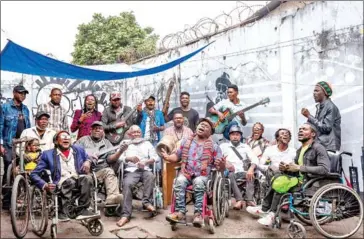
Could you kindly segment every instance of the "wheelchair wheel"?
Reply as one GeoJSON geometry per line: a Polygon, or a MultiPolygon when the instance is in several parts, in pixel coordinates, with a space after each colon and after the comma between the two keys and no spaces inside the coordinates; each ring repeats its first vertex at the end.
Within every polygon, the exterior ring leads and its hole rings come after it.
{"type": "Polygon", "coordinates": [[[292,223],[291,222],[287,229],[289,237],[289,238],[293,239],[294,238],[302,238],[302,239],[306,238],[306,231],[303,225],[299,223],[295,222],[292,223]]]}
{"type": "Polygon", "coordinates": [[[224,180],[221,176],[221,174],[217,173],[214,181],[213,188],[213,212],[216,225],[218,226],[222,224],[224,220],[226,212],[226,201],[224,189],[225,189],[225,184],[224,180]]]}
{"type": "Polygon", "coordinates": [[[261,192],[262,191],[260,181],[257,179],[255,179],[254,182],[254,192],[253,197],[255,201],[256,205],[260,205],[262,201],[261,192]]]}
{"type": "Polygon", "coordinates": [[[37,236],[42,237],[46,231],[48,224],[48,215],[47,204],[46,193],[35,187],[31,187],[30,192],[30,199],[29,203],[30,215],[30,219],[32,226],[32,230],[37,236]]]}
{"type": "Polygon", "coordinates": [[[95,219],[88,221],[87,227],[89,232],[92,236],[99,236],[103,233],[104,229],[103,224],[100,219],[95,219]]]}
{"type": "Polygon", "coordinates": [[[342,184],[337,183],[333,183],[320,188],[313,196],[310,206],[309,213],[312,224],[319,233],[325,237],[337,239],[350,237],[356,233],[362,225],[363,219],[363,204],[359,195],[352,189],[342,184]],[[320,218],[322,221],[322,217],[329,217],[329,219],[325,219],[325,223],[320,223],[320,218]]]}
{"type": "Polygon", "coordinates": [[[28,230],[29,216],[28,202],[29,200],[29,190],[28,185],[25,179],[22,175],[17,175],[14,182],[12,189],[11,202],[11,218],[12,228],[14,233],[17,238],[23,238],[26,234],[28,230]]]}
{"type": "Polygon", "coordinates": [[[52,224],[51,227],[51,238],[57,238],[57,225],[56,224],[52,224]]]}
{"type": "Polygon", "coordinates": [[[6,184],[9,186],[13,185],[13,176],[12,167],[12,163],[10,163],[7,169],[6,174],[6,184]]]}
{"type": "Polygon", "coordinates": [[[214,221],[210,218],[208,222],[208,226],[209,228],[208,229],[211,234],[215,234],[215,228],[214,221]]]}

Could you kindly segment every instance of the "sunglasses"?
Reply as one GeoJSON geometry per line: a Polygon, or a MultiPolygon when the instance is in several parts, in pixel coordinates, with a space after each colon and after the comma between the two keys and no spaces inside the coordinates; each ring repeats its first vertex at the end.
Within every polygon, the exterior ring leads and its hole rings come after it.
{"type": "Polygon", "coordinates": [[[59,138],[65,140],[71,139],[71,136],[67,134],[61,134],[60,136],[59,134],[59,138]]]}
{"type": "Polygon", "coordinates": [[[117,99],[113,99],[110,101],[120,101],[122,99],[118,98],[117,99]]]}

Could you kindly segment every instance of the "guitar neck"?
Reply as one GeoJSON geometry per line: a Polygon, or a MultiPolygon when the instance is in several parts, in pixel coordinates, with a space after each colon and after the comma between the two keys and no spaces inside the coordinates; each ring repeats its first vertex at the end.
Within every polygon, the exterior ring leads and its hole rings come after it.
{"type": "Polygon", "coordinates": [[[256,103],[245,108],[234,113],[227,117],[228,121],[230,121],[234,118],[239,114],[243,112],[245,112],[262,104],[259,102],[257,103],[256,103]]]}

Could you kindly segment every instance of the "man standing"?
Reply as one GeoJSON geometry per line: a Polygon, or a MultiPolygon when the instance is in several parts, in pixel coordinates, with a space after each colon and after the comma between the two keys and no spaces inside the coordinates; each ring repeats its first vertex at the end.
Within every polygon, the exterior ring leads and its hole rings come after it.
{"type": "Polygon", "coordinates": [[[21,135],[20,138],[24,137],[35,138],[39,140],[40,145],[40,149],[43,151],[48,150],[54,148],[53,139],[53,138],[56,133],[55,131],[49,128],[48,129],[48,124],[50,116],[47,112],[38,111],[35,117],[35,126],[24,130],[21,135]]]}
{"type": "Polygon", "coordinates": [[[143,138],[150,141],[154,147],[160,140],[161,138],[160,132],[164,130],[165,126],[164,127],[165,122],[163,113],[159,110],[155,109],[155,97],[151,95],[148,99],[145,100],[145,104],[146,106],[142,111],[138,113],[137,122],[139,125],[142,131],[143,138]]]}
{"type": "Polygon", "coordinates": [[[49,128],[52,129],[57,132],[63,130],[68,131],[69,129],[68,118],[66,112],[66,110],[60,105],[62,96],[62,91],[58,88],[53,88],[51,91],[50,98],[51,98],[50,102],[43,104],[39,105],[37,111],[47,112],[50,116],[49,123],[49,128]]]}
{"type": "Polygon", "coordinates": [[[262,123],[258,122],[254,124],[252,130],[252,134],[251,136],[247,138],[246,143],[251,147],[253,151],[257,156],[260,159],[266,149],[270,144],[268,140],[267,139],[263,137],[264,130],[264,126],[262,123]]]}
{"type": "MultiPolygon", "coordinates": [[[[12,140],[20,137],[23,130],[30,127],[30,123],[29,110],[27,106],[22,103],[25,100],[26,96],[29,92],[22,85],[18,85],[13,88],[13,99],[10,101],[2,105],[2,113],[0,119],[0,153],[2,154],[4,161],[4,171],[6,171],[12,160],[12,140]]],[[[10,204],[10,194],[6,194],[4,198],[3,208],[7,208],[10,204]]],[[[11,183],[4,180],[3,183],[11,183]]]]}
{"type": "Polygon", "coordinates": [[[111,167],[115,164],[123,152],[128,147],[124,144],[121,144],[119,150],[114,153],[115,150],[106,153],[100,154],[101,151],[109,149],[113,147],[111,143],[104,136],[103,123],[99,121],[94,121],[91,126],[91,135],[84,136],[79,139],[74,143],[83,146],[88,154],[95,157],[93,170],[96,174],[98,180],[104,183],[106,190],[106,196],[105,204],[120,204],[122,200],[122,194],[120,194],[117,178],[114,171],[111,167]]]}
{"type": "Polygon", "coordinates": [[[181,106],[173,109],[172,110],[167,116],[167,113],[165,112],[164,111],[166,123],[172,120],[175,112],[182,112],[182,114],[184,118],[184,125],[189,128],[194,132],[195,132],[197,124],[199,119],[199,115],[198,112],[190,107],[190,94],[187,92],[181,92],[180,97],[180,102],[181,106]]]}
{"type": "Polygon", "coordinates": [[[169,135],[167,136],[172,136],[172,137],[178,148],[180,144],[183,139],[188,138],[193,134],[192,130],[184,125],[184,117],[182,111],[179,111],[175,110],[173,116],[173,125],[167,128],[164,132],[164,136],[169,135]]]}
{"type": "MultiPolygon", "coordinates": [[[[284,186],[282,181],[279,190],[286,188],[291,192],[300,190],[301,185],[309,180],[310,178],[309,174],[319,176],[325,176],[330,171],[330,161],[326,149],[319,143],[314,140],[316,137],[317,132],[316,127],[308,123],[305,123],[299,128],[298,139],[303,145],[297,150],[295,160],[294,158],[294,163],[285,164],[282,160],[276,170],[277,175],[281,172],[292,176],[288,181],[284,182],[284,186]]],[[[270,180],[270,187],[264,199],[261,207],[247,207],[247,212],[253,215],[261,216],[262,218],[258,220],[258,223],[267,226],[271,226],[274,220],[274,215],[278,208],[281,196],[282,196],[284,192],[277,193],[278,188],[273,188],[273,184],[274,180],[270,180]]],[[[312,185],[312,188],[307,188],[305,192],[313,191],[323,185],[312,185]]]]}
{"type": "Polygon", "coordinates": [[[114,146],[119,144],[123,138],[124,132],[128,126],[130,126],[135,122],[136,118],[136,114],[133,114],[130,118],[125,121],[124,117],[129,114],[133,110],[128,106],[121,104],[121,93],[117,92],[110,93],[110,106],[109,106],[103,110],[101,122],[102,121],[106,137],[114,146]],[[115,137],[111,135],[114,133],[115,137]]]}
{"type": "Polygon", "coordinates": [[[233,192],[236,202],[233,209],[239,210],[248,206],[254,206],[256,205],[253,198],[254,192],[254,174],[256,166],[259,164],[259,160],[248,145],[241,143],[241,140],[243,133],[240,127],[235,125],[230,128],[230,143],[224,143],[220,145],[222,152],[223,156],[226,157],[226,166],[229,171],[229,177],[231,184],[231,188],[233,192]],[[236,179],[247,179],[246,186],[246,191],[244,200],[243,200],[241,192],[237,185],[236,179]]]}
{"type": "Polygon", "coordinates": [[[200,118],[195,134],[188,138],[183,140],[177,152],[169,155],[162,148],[161,152],[163,159],[170,162],[176,162],[181,161],[181,169],[177,178],[173,189],[176,196],[175,213],[169,214],[166,218],[167,221],[179,223],[178,222],[185,220],[186,207],[185,200],[187,186],[192,184],[195,197],[193,226],[197,227],[201,227],[203,223],[202,213],[203,197],[208,179],[211,169],[216,167],[217,170],[223,172],[225,168],[225,158],[223,158],[220,147],[212,140],[211,136],[214,132],[213,123],[207,118],[200,118]]]}
{"type": "Polygon", "coordinates": [[[317,133],[318,141],[328,150],[339,151],[341,146],[341,116],[339,110],[336,105],[332,102],[330,98],[333,92],[332,87],[328,82],[322,81],[316,84],[313,95],[316,103],[320,103],[316,105],[317,110],[315,117],[312,116],[308,110],[309,109],[303,108],[301,111],[302,115],[306,117],[309,123],[313,124],[317,129],[317,133]]]}
{"type": "MultiPolygon", "coordinates": [[[[233,113],[243,109],[244,107],[239,98],[238,99],[239,90],[238,92],[238,87],[239,86],[231,84],[233,85],[228,86],[227,95],[228,93],[228,99],[225,99],[221,101],[217,104],[209,109],[209,113],[217,115],[222,122],[225,118],[223,112],[228,109],[233,113]]],[[[233,119],[225,129],[223,134],[226,139],[229,139],[229,131],[231,126],[233,125],[237,125],[241,128],[247,124],[247,120],[249,119],[245,114],[244,112],[241,112],[233,119]]]]}
{"type": "Polygon", "coordinates": [[[44,151],[36,168],[31,172],[30,177],[37,187],[42,190],[51,191],[58,187],[62,195],[62,198],[60,207],[64,210],[58,213],[60,222],[69,220],[65,212],[65,210],[62,206],[72,198],[72,190],[76,188],[80,188],[80,196],[78,202],[79,207],[82,208],[82,212],[75,218],[80,220],[96,216],[94,212],[90,211],[89,208],[92,196],[93,178],[90,173],[91,161],[83,148],[75,145],[71,145],[71,135],[66,131],[59,131],[55,136],[55,148],[53,149],[44,151]],[[41,175],[46,170],[50,170],[53,183],[47,183],[43,180],[41,175]]]}
{"type": "Polygon", "coordinates": [[[156,153],[154,148],[150,142],[146,140],[141,140],[137,143],[137,139],[141,139],[141,130],[138,125],[133,125],[129,131],[129,136],[133,143],[129,145],[128,149],[121,155],[121,160],[126,164],[123,182],[123,190],[124,200],[122,210],[122,218],[116,223],[120,228],[130,221],[132,210],[132,201],[133,197],[132,192],[132,187],[141,181],[143,184],[143,196],[142,203],[144,208],[151,212],[155,212],[157,210],[152,206],[153,198],[153,186],[155,178],[150,167],[154,162],[158,162],[159,158],[156,153]]]}

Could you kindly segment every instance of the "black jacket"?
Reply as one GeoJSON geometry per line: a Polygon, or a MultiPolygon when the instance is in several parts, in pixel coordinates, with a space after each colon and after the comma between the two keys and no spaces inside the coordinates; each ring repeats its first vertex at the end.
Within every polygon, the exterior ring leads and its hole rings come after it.
{"type": "MultiPolygon", "coordinates": [[[[306,174],[311,174],[317,176],[323,176],[329,173],[330,171],[330,160],[327,152],[325,148],[319,143],[315,141],[312,142],[314,143],[312,143],[304,154],[303,159],[303,166],[300,167],[300,172],[304,174],[306,179],[307,178],[306,174]]],[[[298,160],[302,147],[302,145],[297,151],[295,159],[295,163],[298,164],[298,160]]]]}
{"type": "Polygon", "coordinates": [[[320,143],[328,150],[339,151],[341,146],[341,116],[339,110],[335,104],[330,100],[332,99],[327,99],[327,100],[315,106],[317,107],[316,117],[310,116],[309,115],[308,122],[316,126],[317,130],[318,130],[317,134],[317,138],[320,143]]]}

